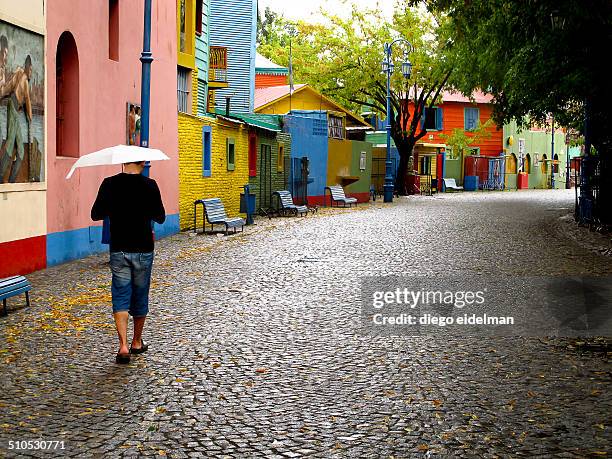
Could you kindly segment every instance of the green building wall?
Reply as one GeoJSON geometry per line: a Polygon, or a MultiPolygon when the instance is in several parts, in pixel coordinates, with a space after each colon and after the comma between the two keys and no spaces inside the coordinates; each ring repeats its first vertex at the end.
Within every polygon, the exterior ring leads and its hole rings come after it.
{"type": "Polygon", "coordinates": [[[289,160],[291,153],[291,134],[279,132],[277,133],[257,129],[257,176],[249,178],[250,191],[256,195],[256,208],[270,207],[271,203],[271,194],[275,191],[283,190],[287,189],[287,181],[290,173],[289,166],[289,160]],[[261,154],[262,150],[262,145],[266,145],[270,146],[270,156],[269,161],[265,161],[261,154]],[[279,169],[279,149],[282,144],[284,149],[281,167],[279,169]],[[266,182],[262,185],[262,180],[266,182]]]}
{"type": "MultiPolygon", "coordinates": [[[[542,171],[542,165],[541,161],[545,154],[547,159],[551,159],[552,142],[552,133],[548,132],[536,130],[524,130],[519,132],[515,121],[503,126],[504,148],[506,155],[514,154],[519,162],[519,139],[525,139],[525,155],[529,154],[531,164],[530,169],[528,185],[530,189],[538,188],[539,189],[550,188],[551,163],[546,164],[546,171],[542,171]],[[509,145],[509,139],[512,135],[513,140],[513,144],[509,145]]],[[[554,153],[557,155],[559,160],[558,171],[555,175],[555,188],[565,188],[567,157],[568,147],[565,143],[565,133],[560,129],[555,129],[554,153]]],[[[516,188],[516,174],[506,174],[506,185],[508,189],[516,188]]]]}

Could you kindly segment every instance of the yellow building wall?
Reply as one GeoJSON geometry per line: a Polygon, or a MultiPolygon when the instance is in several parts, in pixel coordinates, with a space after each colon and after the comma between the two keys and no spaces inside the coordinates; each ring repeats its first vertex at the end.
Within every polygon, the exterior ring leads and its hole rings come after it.
{"type": "MultiPolygon", "coordinates": [[[[248,130],[240,125],[212,118],[202,118],[187,114],[179,113],[178,118],[179,140],[179,200],[180,226],[181,230],[193,228],[194,206],[194,200],[217,197],[221,199],[229,217],[238,216],[239,212],[240,195],[243,191],[243,186],[248,183],[248,130]],[[211,160],[212,172],[210,177],[203,177],[203,139],[202,128],[205,124],[212,127],[212,137],[211,160]],[[235,138],[235,170],[227,171],[226,139],[231,137],[235,138]]],[[[203,215],[201,206],[198,206],[198,224],[201,229],[203,215]]]]}
{"type": "Polygon", "coordinates": [[[257,113],[272,114],[283,114],[287,113],[291,110],[306,110],[339,111],[338,107],[328,102],[315,92],[307,88],[293,94],[291,98],[291,104],[289,97],[285,97],[270,105],[256,110],[257,113]]]}
{"type": "Polygon", "coordinates": [[[351,176],[352,152],[352,145],[350,140],[329,139],[328,144],[327,186],[328,185],[342,184],[341,177],[351,176]]]}

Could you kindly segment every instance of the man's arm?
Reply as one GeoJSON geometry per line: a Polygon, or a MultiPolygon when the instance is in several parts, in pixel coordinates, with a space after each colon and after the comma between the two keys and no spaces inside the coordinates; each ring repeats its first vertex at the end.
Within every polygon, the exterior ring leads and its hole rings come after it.
{"type": "Polygon", "coordinates": [[[151,219],[159,224],[164,223],[166,217],[160,191],[157,184],[153,179],[152,184],[152,194],[150,203],[151,205],[150,209],[151,213],[150,212],[151,219]]]}
{"type": "Polygon", "coordinates": [[[99,220],[103,220],[104,218],[109,216],[109,209],[108,202],[109,204],[108,188],[106,178],[100,186],[96,199],[91,210],[91,219],[95,221],[99,220]]]}
{"type": "Polygon", "coordinates": [[[32,118],[32,106],[31,102],[30,93],[29,82],[26,75],[25,76],[25,72],[22,77],[22,86],[24,93],[27,117],[29,122],[31,122],[32,118]]]}

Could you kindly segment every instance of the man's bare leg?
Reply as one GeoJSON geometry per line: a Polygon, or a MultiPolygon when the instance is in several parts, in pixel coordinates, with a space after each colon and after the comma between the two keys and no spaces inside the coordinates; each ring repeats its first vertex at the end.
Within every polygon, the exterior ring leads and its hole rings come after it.
{"type": "Polygon", "coordinates": [[[122,311],[113,314],[118,335],[120,347],[118,353],[121,354],[129,354],[129,349],[127,343],[127,334],[128,322],[129,316],[127,311],[122,311]]]}
{"type": "Polygon", "coordinates": [[[134,349],[140,349],[142,346],[142,333],[145,322],[146,316],[140,317],[134,317],[134,333],[132,342],[131,347],[134,349]]]}

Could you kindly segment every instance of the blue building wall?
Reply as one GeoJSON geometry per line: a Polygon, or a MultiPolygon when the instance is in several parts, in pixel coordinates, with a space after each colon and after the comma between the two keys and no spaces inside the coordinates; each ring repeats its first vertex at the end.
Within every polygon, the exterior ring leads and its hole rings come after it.
{"type": "Polygon", "coordinates": [[[196,35],[196,47],[195,60],[198,71],[198,115],[203,116],[206,112],[208,85],[209,51],[210,0],[197,0],[202,2],[202,18],[196,18],[196,21],[201,20],[202,26],[202,31],[201,35],[196,35]]]}
{"type": "Polygon", "coordinates": [[[327,170],[328,146],[327,114],[325,112],[311,111],[293,111],[284,117],[284,131],[290,133],[292,138],[291,149],[291,158],[300,158],[305,156],[309,158],[309,179],[312,180],[308,185],[308,197],[322,197],[326,186],[327,170]]]}
{"type": "Polygon", "coordinates": [[[211,0],[210,15],[210,46],[228,47],[228,71],[227,76],[229,87],[216,90],[215,95],[216,109],[225,110],[225,96],[231,97],[231,111],[238,113],[252,113],[254,109],[256,35],[257,0],[211,0]]]}
{"type": "MultiPolygon", "coordinates": [[[[83,258],[96,253],[108,252],[110,246],[101,243],[102,235],[102,226],[92,226],[75,230],[52,233],[48,234],[46,240],[47,262],[47,266],[52,266],[73,260],[83,258]]],[[[155,223],[154,226],[155,238],[158,239],[178,233],[180,231],[179,218],[178,214],[167,215],[166,220],[162,225],[155,223]]]]}

